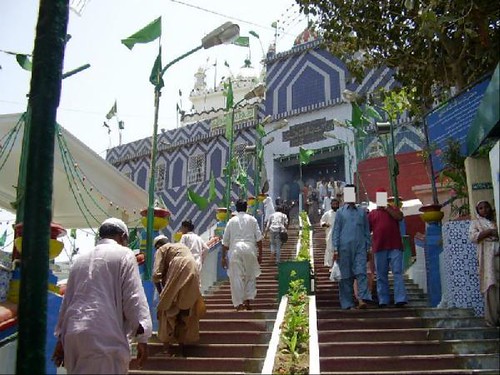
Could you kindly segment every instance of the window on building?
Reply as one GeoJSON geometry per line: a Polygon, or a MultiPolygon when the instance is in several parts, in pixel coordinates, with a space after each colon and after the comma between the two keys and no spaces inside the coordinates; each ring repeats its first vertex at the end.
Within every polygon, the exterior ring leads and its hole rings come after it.
{"type": "Polygon", "coordinates": [[[205,167],[206,163],[205,154],[197,154],[189,157],[188,166],[187,181],[187,185],[191,185],[194,184],[199,183],[205,180],[205,167]]]}
{"type": "Polygon", "coordinates": [[[243,170],[248,170],[249,166],[250,159],[249,154],[245,153],[245,149],[247,145],[246,143],[239,143],[241,144],[236,144],[234,147],[234,156],[238,161],[240,164],[243,170]]]}
{"type": "Polygon", "coordinates": [[[155,181],[156,185],[155,187],[155,191],[163,191],[164,189],[165,180],[166,172],[166,164],[164,163],[158,163],[156,166],[156,172],[155,181]]]}

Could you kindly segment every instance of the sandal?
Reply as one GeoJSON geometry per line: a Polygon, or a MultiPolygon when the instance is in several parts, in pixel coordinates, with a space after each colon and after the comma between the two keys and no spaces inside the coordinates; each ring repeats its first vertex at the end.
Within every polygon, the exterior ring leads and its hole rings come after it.
{"type": "Polygon", "coordinates": [[[236,307],[236,311],[242,311],[246,309],[246,306],[242,304],[241,304],[236,307]]]}

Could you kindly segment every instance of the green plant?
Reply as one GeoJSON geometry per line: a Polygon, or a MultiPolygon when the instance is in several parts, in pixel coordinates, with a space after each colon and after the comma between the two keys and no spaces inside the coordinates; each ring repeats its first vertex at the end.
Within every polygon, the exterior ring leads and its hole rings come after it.
{"type": "Polygon", "coordinates": [[[449,200],[450,206],[450,212],[451,218],[456,218],[470,215],[470,209],[467,185],[467,178],[465,170],[465,158],[461,153],[461,144],[456,140],[451,138],[447,140],[446,147],[441,151],[440,155],[444,168],[439,174],[440,181],[446,188],[450,189],[451,196],[449,200]]]}
{"type": "Polygon", "coordinates": [[[299,261],[310,260],[310,255],[309,251],[310,245],[310,236],[311,228],[309,223],[307,214],[305,211],[301,211],[300,214],[302,222],[302,228],[300,242],[300,246],[298,254],[295,260],[299,261]]]}
{"type": "MultiPolygon", "coordinates": [[[[288,293],[288,304],[281,330],[279,352],[276,359],[273,373],[300,374],[308,374],[308,346],[309,338],[308,301],[306,288],[304,286],[304,280],[300,279],[296,279],[291,281],[288,293]]],[[[292,271],[290,275],[291,279],[296,277],[295,271],[292,271]]]]}

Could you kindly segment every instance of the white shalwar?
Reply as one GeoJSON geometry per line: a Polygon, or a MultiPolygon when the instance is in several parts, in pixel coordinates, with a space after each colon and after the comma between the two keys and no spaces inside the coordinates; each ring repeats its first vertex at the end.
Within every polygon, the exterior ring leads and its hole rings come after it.
{"type": "MultiPolygon", "coordinates": [[[[201,272],[204,254],[208,249],[208,247],[199,235],[198,235],[193,232],[190,232],[183,234],[179,243],[183,244],[189,248],[195,260],[197,265],[198,271],[201,276],[201,272]]],[[[201,282],[201,277],[200,280],[201,282]]]]}
{"type": "Polygon", "coordinates": [[[320,220],[320,225],[322,226],[325,224],[329,225],[325,229],[325,235],[326,244],[324,258],[324,266],[333,267],[333,254],[332,233],[335,220],[336,213],[332,208],[324,213],[320,220]]]}
{"type": "Polygon", "coordinates": [[[64,364],[69,374],[90,374],[94,373],[123,374],[128,373],[130,358],[129,339],[135,335],[140,324],[144,329],[144,333],[138,336],[138,342],[147,342],[152,332],[151,316],[139,273],[137,262],[132,251],[110,239],[101,239],[93,250],[79,256],[71,268],[67,286],[59,314],[59,318],[54,334],[61,339],[64,350],[64,364]]]}
{"type": "Polygon", "coordinates": [[[230,281],[231,294],[233,305],[236,307],[242,304],[246,300],[254,300],[257,292],[256,287],[256,279],[261,273],[260,266],[258,262],[256,243],[262,240],[262,234],[259,228],[257,220],[252,216],[243,212],[239,212],[229,220],[225,229],[222,244],[229,248],[228,257],[228,267],[227,271],[230,281]]]}

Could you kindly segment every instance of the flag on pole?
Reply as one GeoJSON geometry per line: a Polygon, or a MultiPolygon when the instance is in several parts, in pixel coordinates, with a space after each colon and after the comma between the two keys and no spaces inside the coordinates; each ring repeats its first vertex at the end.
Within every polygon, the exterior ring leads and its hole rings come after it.
{"type": "Polygon", "coordinates": [[[16,59],[18,63],[24,70],[31,71],[32,69],[32,63],[29,56],[25,54],[16,54],[16,59]]]}
{"type": "Polygon", "coordinates": [[[160,17],[150,23],[140,30],[133,34],[127,38],[121,40],[122,44],[124,44],[128,49],[132,50],[136,43],[148,43],[155,40],[161,36],[161,17],[160,17]]]}
{"type": "Polygon", "coordinates": [[[314,151],[312,150],[305,149],[301,147],[299,147],[299,160],[301,165],[305,165],[309,163],[310,161],[311,156],[314,154],[314,151]]]}
{"type": "Polygon", "coordinates": [[[70,233],[70,237],[74,239],[78,238],[77,237],[77,233],[76,229],[72,228],[74,229],[71,229],[70,233]]]}
{"type": "Polygon", "coordinates": [[[245,47],[249,47],[249,37],[245,36],[240,36],[232,43],[235,45],[245,47]]]}
{"type": "Polygon", "coordinates": [[[106,119],[110,120],[112,117],[116,116],[117,112],[117,101],[115,100],[114,104],[108,112],[106,116],[106,119]]]}
{"type": "Polygon", "coordinates": [[[160,46],[159,51],[157,58],[156,58],[149,78],[150,82],[154,85],[157,90],[159,90],[164,87],[164,83],[161,72],[162,70],[161,52],[161,48],[160,46]]]}
{"type": "Polygon", "coordinates": [[[260,36],[254,31],[249,31],[249,34],[259,39],[260,39],[260,36]]]}
{"type": "Polygon", "coordinates": [[[7,229],[6,229],[3,234],[0,238],[0,246],[4,246],[7,238],[7,229]]]}
{"type": "Polygon", "coordinates": [[[227,86],[227,90],[225,94],[226,98],[226,110],[227,114],[226,118],[226,122],[225,137],[229,140],[233,130],[232,115],[230,112],[231,111],[233,106],[234,100],[232,85],[231,79],[229,79],[228,82],[227,86]]]}

